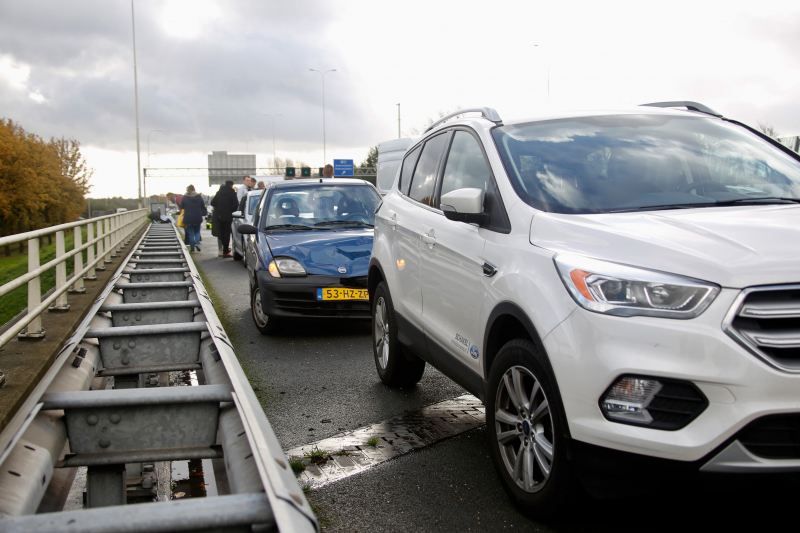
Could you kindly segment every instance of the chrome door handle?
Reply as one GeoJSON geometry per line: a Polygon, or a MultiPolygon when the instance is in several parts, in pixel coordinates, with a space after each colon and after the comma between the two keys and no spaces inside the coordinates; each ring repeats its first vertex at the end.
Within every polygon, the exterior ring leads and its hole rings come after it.
{"type": "Polygon", "coordinates": [[[436,238],[431,236],[428,234],[423,234],[422,236],[421,234],[421,239],[424,243],[429,244],[435,244],[436,242],[436,238]]]}
{"type": "Polygon", "coordinates": [[[387,225],[393,227],[395,227],[398,223],[396,219],[397,218],[387,218],[386,221],[387,225]]]}

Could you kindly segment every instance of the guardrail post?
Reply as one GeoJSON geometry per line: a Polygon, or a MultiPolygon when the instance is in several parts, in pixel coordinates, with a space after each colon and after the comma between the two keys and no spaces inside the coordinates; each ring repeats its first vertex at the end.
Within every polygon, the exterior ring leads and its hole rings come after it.
{"type": "MultiPolygon", "coordinates": [[[[19,340],[34,340],[44,338],[46,335],[42,325],[42,321],[40,316],[36,316],[27,326],[25,331],[18,333],[19,340]]],[[[41,304],[41,286],[40,279],[38,276],[28,282],[27,307],[29,315],[33,309],[41,304]]],[[[39,247],[39,242],[38,238],[28,239],[28,272],[35,270],[40,266],[39,247]]]]}
{"type": "Polygon", "coordinates": [[[106,254],[104,261],[106,263],[111,263],[112,261],[111,256],[112,258],[111,229],[111,219],[106,219],[103,221],[104,225],[104,250],[106,254]]]}
{"type": "Polygon", "coordinates": [[[119,214],[109,219],[110,229],[111,227],[110,234],[111,252],[110,257],[114,258],[118,257],[118,245],[117,247],[118,239],[118,220],[119,214]]]}
{"type": "MultiPolygon", "coordinates": [[[[67,284],[66,271],[66,259],[55,265],[55,289],[57,290],[67,284]]],[[[68,297],[66,291],[57,298],[53,304],[49,306],[48,311],[65,312],[69,310],[68,297]]],[[[64,231],[58,231],[56,234],[56,260],[62,257],[66,254],[65,245],[65,238],[64,231]]]]}
{"type": "MultiPolygon", "coordinates": [[[[104,253],[104,248],[103,227],[103,220],[97,222],[97,235],[98,239],[97,248],[97,257],[99,258],[103,257],[104,253]]],[[[96,270],[105,271],[106,269],[103,261],[99,261],[98,265],[95,268],[96,270]]]]}
{"type": "MultiPolygon", "coordinates": [[[[74,282],[72,287],[67,291],[71,293],[85,293],[85,288],[83,282],[84,277],[82,276],[73,275],[74,282]]],[[[74,228],[74,242],[73,251],[82,247],[82,226],[78,226],[74,228]]],[[[74,266],[73,273],[76,274],[82,270],[83,270],[83,252],[81,251],[74,256],[74,266]]]]}
{"type": "MultiPolygon", "coordinates": [[[[96,244],[91,244],[87,249],[87,264],[92,264],[95,259],[95,248],[96,244]]],[[[94,239],[94,229],[95,223],[90,221],[87,225],[87,243],[91,243],[94,239]]],[[[86,280],[96,280],[97,278],[94,266],[90,268],[85,277],[86,280]]]]}

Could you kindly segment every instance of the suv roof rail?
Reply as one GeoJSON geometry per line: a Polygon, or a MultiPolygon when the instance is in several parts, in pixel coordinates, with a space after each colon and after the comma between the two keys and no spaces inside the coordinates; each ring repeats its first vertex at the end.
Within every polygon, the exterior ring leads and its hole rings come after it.
{"type": "Polygon", "coordinates": [[[426,133],[449,119],[455,116],[471,112],[476,112],[481,113],[482,117],[498,125],[502,125],[502,120],[495,109],[487,107],[483,107],[477,108],[460,109],[441,118],[427,127],[424,133],[426,133]]]}
{"type": "Polygon", "coordinates": [[[721,114],[700,103],[691,101],[673,101],[671,102],[664,102],[641,104],[642,106],[666,108],[673,107],[686,107],[688,110],[695,111],[721,118],[721,114]]]}

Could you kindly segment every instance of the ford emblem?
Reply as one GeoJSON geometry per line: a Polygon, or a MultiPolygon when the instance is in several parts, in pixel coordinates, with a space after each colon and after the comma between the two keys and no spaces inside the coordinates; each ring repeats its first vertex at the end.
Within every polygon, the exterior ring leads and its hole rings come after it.
{"type": "Polygon", "coordinates": [[[344,267],[340,267],[339,266],[338,271],[341,274],[345,274],[347,273],[347,269],[344,267]]]}

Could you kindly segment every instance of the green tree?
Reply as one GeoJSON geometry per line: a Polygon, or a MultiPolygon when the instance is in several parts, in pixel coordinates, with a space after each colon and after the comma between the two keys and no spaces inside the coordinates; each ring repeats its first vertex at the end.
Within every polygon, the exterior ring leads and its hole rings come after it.
{"type": "Polygon", "coordinates": [[[360,167],[363,168],[367,167],[372,168],[376,168],[378,163],[378,157],[379,145],[375,145],[369,149],[365,160],[361,162],[360,167]]]}

